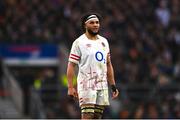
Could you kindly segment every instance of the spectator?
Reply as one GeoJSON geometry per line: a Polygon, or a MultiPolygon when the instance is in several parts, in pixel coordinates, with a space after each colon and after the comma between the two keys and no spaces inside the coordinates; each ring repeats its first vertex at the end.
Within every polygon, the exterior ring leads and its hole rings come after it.
{"type": "MultiPolygon", "coordinates": [[[[6,43],[13,44],[40,44],[44,43],[53,44],[65,44],[69,49],[74,39],[81,34],[81,29],[78,22],[81,15],[87,12],[99,12],[104,18],[101,31],[106,38],[108,38],[112,49],[112,63],[114,67],[115,77],[120,89],[123,89],[123,96],[128,97],[123,101],[117,101],[123,104],[127,102],[131,105],[127,108],[119,109],[117,113],[124,110],[122,113],[125,117],[129,116],[133,113],[137,113],[133,117],[141,118],[148,115],[148,118],[159,118],[161,117],[156,105],[158,103],[162,103],[160,108],[169,106],[170,110],[165,110],[165,116],[163,117],[179,118],[179,109],[169,103],[169,101],[163,102],[169,95],[174,95],[173,91],[168,91],[167,95],[159,94],[158,89],[159,85],[165,89],[172,85],[174,89],[179,90],[179,88],[175,89],[179,84],[179,63],[180,27],[179,19],[180,21],[180,1],[178,0],[120,0],[98,0],[99,1],[92,0],[88,1],[80,0],[30,0],[32,1],[24,0],[5,0],[0,2],[0,44],[6,43]],[[148,112],[139,104],[128,98],[129,95],[126,88],[132,84],[136,84],[144,86],[147,85],[151,88],[151,93],[149,97],[158,97],[158,99],[152,107],[148,107],[148,112]],[[132,105],[138,105],[135,107],[132,105]]],[[[107,112],[107,117],[113,115],[109,112],[107,112]]],[[[25,77],[20,79],[24,81],[25,77]]],[[[50,115],[56,116],[50,112],[50,115]]],[[[113,108],[109,108],[111,112],[113,108]]]]}
{"type": "Polygon", "coordinates": [[[155,13],[159,22],[160,23],[165,27],[167,27],[169,24],[170,16],[170,12],[168,8],[167,7],[168,1],[166,0],[160,0],[159,2],[159,6],[156,10],[156,13],[155,13]]]}

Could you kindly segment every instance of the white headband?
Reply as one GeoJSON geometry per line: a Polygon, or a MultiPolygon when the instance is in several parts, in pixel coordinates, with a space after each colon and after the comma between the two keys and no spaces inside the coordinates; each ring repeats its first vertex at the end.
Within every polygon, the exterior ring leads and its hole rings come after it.
{"type": "Polygon", "coordinates": [[[95,15],[91,15],[86,19],[85,23],[89,22],[91,20],[98,20],[99,21],[98,17],[95,15]]]}

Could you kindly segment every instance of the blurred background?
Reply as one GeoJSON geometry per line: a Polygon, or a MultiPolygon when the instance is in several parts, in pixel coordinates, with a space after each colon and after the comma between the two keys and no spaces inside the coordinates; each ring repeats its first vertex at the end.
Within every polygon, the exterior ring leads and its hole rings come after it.
{"type": "Polygon", "coordinates": [[[114,68],[117,86],[120,91],[120,97],[113,101],[110,99],[111,106],[107,107],[102,118],[145,118],[149,119],[158,118],[180,118],[180,26],[180,0],[88,0],[90,1],[82,0],[0,0],[0,118],[59,118],[80,118],[80,110],[77,102],[67,98],[67,88],[66,67],[72,42],[82,33],[80,22],[82,15],[88,12],[98,12],[102,17],[100,34],[109,40],[111,51],[111,57],[114,68]]]}

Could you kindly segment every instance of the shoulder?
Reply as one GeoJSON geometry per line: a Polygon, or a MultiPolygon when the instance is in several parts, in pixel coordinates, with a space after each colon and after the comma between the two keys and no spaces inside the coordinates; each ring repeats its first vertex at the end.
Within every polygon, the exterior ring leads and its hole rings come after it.
{"type": "Polygon", "coordinates": [[[77,45],[82,42],[82,41],[84,38],[84,34],[78,37],[78,38],[73,41],[73,45],[77,45]]]}
{"type": "Polygon", "coordinates": [[[108,40],[104,37],[100,35],[98,35],[99,39],[107,44],[108,44],[108,40]]]}
{"type": "Polygon", "coordinates": [[[84,41],[85,38],[86,40],[86,38],[85,34],[83,34],[80,36],[75,40],[80,41],[84,41]]]}
{"type": "Polygon", "coordinates": [[[100,35],[98,35],[99,39],[100,39],[104,41],[108,41],[106,38],[100,35]]]}
{"type": "Polygon", "coordinates": [[[82,42],[83,42],[84,38],[85,40],[85,35],[83,34],[76,39],[75,40],[73,43],[74,44],[78,44],[82,42]]]}

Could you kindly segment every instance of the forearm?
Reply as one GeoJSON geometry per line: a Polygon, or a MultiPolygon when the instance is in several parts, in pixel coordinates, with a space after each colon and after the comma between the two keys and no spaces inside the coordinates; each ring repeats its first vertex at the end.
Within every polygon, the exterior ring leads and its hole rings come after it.
{"type": "Polygon", "coordinates": [[[75,69],[75,64],[71,62],[68,63],[67,72],[67,76],[68,84],[68,88],[73,88],[73,79],[75,72],[74,73],[75,69]]]}
{"type": "Polygon", "coordinates": [[[108,63],[107,66],[107,78],[110,85],[115,85],[114,74],[114,72],[113,67],[111,63],[108,63]]]}
{"type": "Polygon", "coordinates": [[[108,81],[111,87],[111,89],[114,94],[113,95],[113,99],[117,97],[119,93],[117,89],[115,84],[114,73],[113,67],[110,61],[107,65],[107,75],[108,81]]]}

